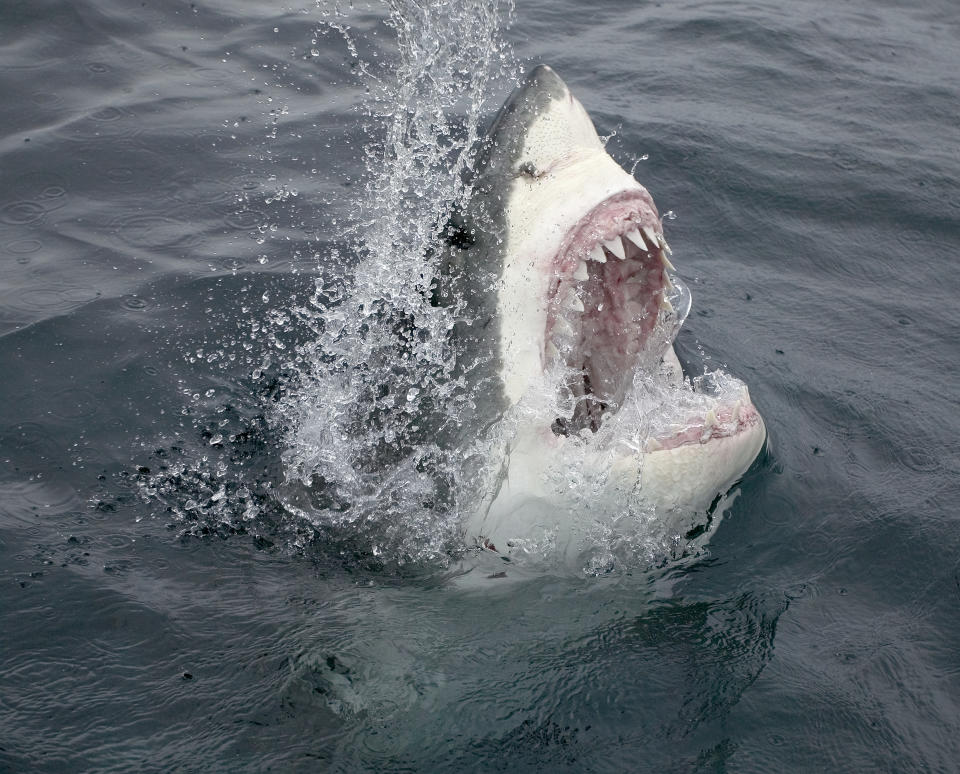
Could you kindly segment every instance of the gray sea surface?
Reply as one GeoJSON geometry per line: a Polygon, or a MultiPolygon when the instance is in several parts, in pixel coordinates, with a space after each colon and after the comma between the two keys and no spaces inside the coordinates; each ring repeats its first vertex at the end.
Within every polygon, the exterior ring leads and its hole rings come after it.
{"type": "MultiPolygon", "coordinates": [[[[678,347],[744,379],[767,424],[771,442],[700,555],[597,575],[544,573],[476,589],[457,585],[457,556],[407,563],[380,558],[367,533],[320,529],[276,495],[290,464],[276,405],[291,405],[311,332],[295,311],[357,264],[356,202],[372,171],[364,149],[385,142],[368,90],[393,72],[405,49],[389,14],[470,21],[470,1],[325,7],[240,1],[4,0],[0,5],[0,670],[0,772],[529,771],[610,772],[953,772],[960,758],[960,395],[956,386],[960,359],[960,8],[952,1],[583,2],[520,0],[498,20],[499,77],[461,76],[484,93],[482,122],[489,119],[520,73],[538,63],[551,64],[587,108],[612,155],[653,192],[681,275],[693,291],[693,309],[678,347]]],[[[483,50],[489,28],[461,28],[483,50]]],[[[436,52],[457,43],[437,35],[436,52]]]]}

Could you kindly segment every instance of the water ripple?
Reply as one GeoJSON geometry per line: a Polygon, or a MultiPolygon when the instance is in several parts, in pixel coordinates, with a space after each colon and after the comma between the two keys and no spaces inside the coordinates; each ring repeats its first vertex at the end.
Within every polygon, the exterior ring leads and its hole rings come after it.
{"type": "Polygon", "coordinates": [[[37,222],[46,215],[46,209],[40,204],[36,202],[26,200],[11,203],[3,206],[0,210],[0,221],[12,225],[24,225],[37,222]]]}
{"type": "Polygon", "coordinates": [[[10,252],[17,255],[26,255],[34,253],[42,249],[43,245],[42,241],[38,239],[18,239],[6,244],[6,249],[10,252]]]}
{"type": "Polygon", "coordinates": [[[66,314],[98,298],[98,291],[92,287],[61,283],[47,283],[41,285],[17,288],[0,294],[0,304],[5,310],[21,315],[28,320],[66,314]]]}
{"type": "Polygon", "coordinates": [[[115,219],[110,228],[126,243],[136,247],[193,249],[203,242],[202,237],[195,232],[195,227],[185,219],[164,215],[143,215],[125,216],[115,219]]]}

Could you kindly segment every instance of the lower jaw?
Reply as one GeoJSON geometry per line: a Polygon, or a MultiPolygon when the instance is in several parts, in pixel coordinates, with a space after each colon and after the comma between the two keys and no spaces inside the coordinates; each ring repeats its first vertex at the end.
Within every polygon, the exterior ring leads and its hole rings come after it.
{"type": "Polygon", "coordinates": [[[699,516],[710,513],[719,496],[729,492],[744,475],[763,448],[767,433],[760,415],[740,432],[698,444],[689,443],[648,453],[638,450],[612,456],[592,453],[592,447],[541,428],[528,427],[516,437],[505,466],[506,475],[498,492],[483,506],[469,516],[465,525],[468,542],[495,547],[498,553],[511,554],[541,544],[549,535],[560,555],[576,559],[583,537],[594,523],[606,520],[614,526],[628,509],[652,510],[662,531],[684,534],[699,516]],[[557,466],[577,462],[595,483],[603,482],[598,488],[590,490],[589,501],[571,497],[568,476],[557,466]]]}
{"type": "Polygon", "coordinates": [[[758,425],[763,426],[762,419],[752,403],[738,403],[732,408],[721,409],[715,413],[721,418],[718,424],[706,426],[702,420],[691,421],[686,429],[678,433],[651,438],[647,443],[646,452],[675,449],[684,446],[703,445],[726,439],[749,435],[758,425]]]}
{"type": "Polygon", "coordinates": [[[733,434],[712,438],[704,443],[686,443],[645,454],[642,465],[643,499],[656,505],[658,509],[671,508],[682,508],[694,511],[705,511],[717,495],[729,491],[746,473],[763,448],[767,437],[765,425],[759,414],[754,412],[755,418],[746,426],[733,434]]]}

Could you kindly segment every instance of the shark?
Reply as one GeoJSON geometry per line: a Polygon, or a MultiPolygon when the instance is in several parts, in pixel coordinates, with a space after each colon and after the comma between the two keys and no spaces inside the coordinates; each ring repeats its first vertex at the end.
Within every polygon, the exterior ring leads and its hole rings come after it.
{"type": "Polygon", "coordinates": [[[552,68],[538,65],[507,99],[483,139],[474,164],[467,202],[449,222],[441,282],[436,289],[438,304],[460,300],[469,310],[454,326],[466,363],[493,363],[496,376],[481,383],[476,402],[488,402],[505,442],[496,486],[469,507],[463,524],[467,542],[505,557],[549,548],[560,557],[576,558],[587,534],[600,523],[613,532],[639,520],[658,520],[665,530],[686,533],[705,518],[746,473],[766,442],[766,427],[743,382],[722,372],[686,377],[673,343],[692,303],[689,290],[675,272],[660,216],[650,192],[609,155],[586,110],[552,68]]]}

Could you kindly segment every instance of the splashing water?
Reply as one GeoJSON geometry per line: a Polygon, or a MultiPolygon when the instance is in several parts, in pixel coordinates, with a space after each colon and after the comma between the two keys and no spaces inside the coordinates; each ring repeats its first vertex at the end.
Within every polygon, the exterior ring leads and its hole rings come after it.
{"type": "Polygon", "coordinates": [[[394,65],[361,66],[369,89],[367,135],[379,139],[365,147],[366,182],[347,233],[360,260],[351,278],[319,281],[310,303],[293,311],[316,335],[302,350],[304,366],[278,411],[278,421],[287,431],[285,506],[323,529],[345,528],[375,553],[399,562],[444,559],[460,543],[458,504],[486,485],[482,438],[471,448],[452,448],[437,441],[455,426],[461,403],[469,398],[454,373],[455,354],[447,338],[457,312],[429,304],[436,268],[430,256],[452,208],[470,196],[464,173],[472,166],[483,119],[491,111],[491,83],[515,81],[516,64],[501,34],[513,8],[509,2],[481,0],[417,2],[398,0],[389,3],[389,25],[396,31],[399,61],[394,65]]]}
{"type": "MultiPolygon", "coordinates": [[[[588,575],[605,574],[615,569],[653,568],[698,556],[719,524],[719,516],[736,495],[716,499],[717,506],[708,513],[655,506],[643,497],[645,451],[652,440],[703,431],[703,420],[718,403],[731,405],[748,394],[742,381],[717,369],[692,378],[677,378],[669,365],[660,365],[660,354],[673,343],[690,310],[692,297],[685,283],[674,275],[668,295],[674,311],[661,316],[649,337],[656,343],[644,351],[615,411],[604,413],[598,428],[566,434],[566,442],[551,450],[551,458],[543,461],[542,479],[538,483],[547,502],[560,503],[575,516],[570,526],[581,570],[588,575]],[[625,459],[641,465],[633,485],[624,486],[618,474],[625,459]]],[[[503,418],[502,432],[511,441],[513,426],[547,424],[552,417],[572,418],[577,399],[571,391],[556,388],[578,374],[560,357],[503,418]]],[[[555,545],[556,530],[545,528],[533,537],[511,539],[511,560],[535,567],[553,567],[559,546],[555,545]]]]}
{"type": "MultiPolygon", "coordinates": [[[[301,546],[319,534],[323,543],[368,565],[446,564],[463,553],[463,518],[489,503],[504,478],[504,454],[527,412],[570,413],[555,385],[564,381],[552,373],[507,413],[477,423],[478,382],[468,382],[450,330],[470,316],[468,298],[447,307],[430,303],[439,265],[437,250],[450,213],[470,199],[469,176],[485,123],[517,80],[520,68],[502,36],[513,10],[511,2],[409,2],[389,2],[387,24],[396,34],[396,56],[360,60],[361,45],[338,8],[328,13],[325,30],[343,37],[368,95],[363,105],[365,177],[349,207],[349,223],[331,221],[346,244],[317,257],[322,275],[307,299],[279,307],[264,293],[264,316],[254,315],[243,358],[256,365],[252,378],[269,393],[265,421],[244,422],[228,405],[204,407],[196,394],[194,428],[204,432],[200,457],[171,445],[160,474],[144,474],[140,494],[164,504],[191,534],[249,532],[270,542],[285,534],[288,545],[301,546]]],[[[656,566],[697,548],[675,521],[669,525],[628,492],[597,506],[622,446],[641,451],[649,437],[679,428],[705,410],[704,394],[734,394],[743,385],[718,371],[681,384],[663,378],[653,361],[638,370],[618,410],[591,439],[572,438],[549,464],[547,487],[561,494],[581,519],[577,526],[586,572],[656,566]]],[[[677,280],[673,304],[679,314],[658,334],[671,343],[690,308],[689,291],[677,280]]],[[[548,537],[527,547],[533,566],[552,552],[548,537]]],[[[290,199],[280,188],[266,202],[290,199]]]]}

